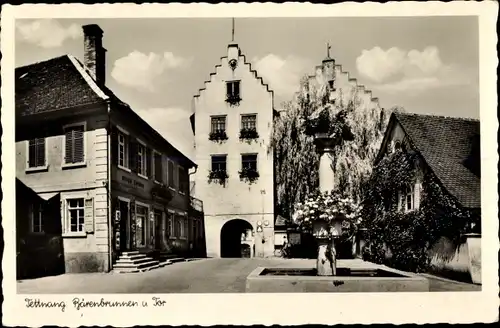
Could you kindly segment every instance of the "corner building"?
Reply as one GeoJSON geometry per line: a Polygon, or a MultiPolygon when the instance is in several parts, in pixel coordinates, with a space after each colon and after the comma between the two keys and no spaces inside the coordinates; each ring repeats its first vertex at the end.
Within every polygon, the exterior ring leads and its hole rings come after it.
{"type": "Polygon", "coordinates": [[[273,153],[270,147],[270,142],[274,112],[273,103],[273,92],[247,61],[237,44],[228,44],[227,56],[222,57],[209,79],[194,97],[191,120],[195,138],[195,160],[198,165],[194,189],[197,198],[203,199],[204,204],[207,257],[265,257],[274,255],[274,221],[275,191],[273,153]]]}

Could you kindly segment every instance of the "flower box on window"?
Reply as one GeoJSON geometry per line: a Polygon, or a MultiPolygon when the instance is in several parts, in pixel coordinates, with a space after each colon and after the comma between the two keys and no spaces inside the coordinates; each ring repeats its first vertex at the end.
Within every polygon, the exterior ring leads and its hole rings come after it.
{"type": "Polygon", "coordinates": [[[224,186],[227,181],[228,177],[226,170],[211,170],[208,177],[209,181],[209,183],[216,182],[224,186]]]}
{"type": "Polygon", "coordinates": [[[228,137],[225,131],[223,130],[218,130],[211,132],[209,135],[209,140],[214,141],[223,141],[228,139],[228,137]]]}
{"type": "Polygon", "coordinates": [[[226,97],[226,102],[232,106],[238,106],[239,104],[242,99],[241,98],[238,94],[227,94],[226,97]]]}
{"type": "Polygon", "coordinates": [[[256,139],[260,136],[259,135],[256,129],[248,128],[242,128],[240,131],[240,137],[239,135],[240,140],[249,140],[256,139]]]}
{"type": "Polygon", "coordinates": [[[260,175],[259,175],[258,171],[252,168],[245,167],[240,171],[239,172],[240,180],[249,182],[250,184],[254,182],[258,179],[260,175]]]}

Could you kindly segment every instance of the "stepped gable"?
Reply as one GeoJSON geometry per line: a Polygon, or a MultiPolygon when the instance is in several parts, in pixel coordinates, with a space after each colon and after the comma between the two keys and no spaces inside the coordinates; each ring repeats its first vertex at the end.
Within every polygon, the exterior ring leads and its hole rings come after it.
{"type": "MultiPolygon", "coordinates": [[[[243,63],[244,65],[248,65],[249,69],[254,75],[254,77],[260,81],[262,85],[266,88],[266,90],[272,94],[274,100],[274,92],[269,86],[267,83],[265,83],[262,77],[258,75],[258,72],[254,69],[252,69],[252,65],[251,63],[247,61],[246,56],[242,53],[240,48],[238,48],[239,50],[239,57],[243,57],[243,63]]],[[[211,77],[217,74],[217,68],[222,67],[222,63],[219,64],[215,65],[215,71],[210,73],[210,79],[205,81],[204,82],[205,87],[199,89],[197,94],[193,96],[195,97],[195,98],[200,96],[202,91],[206,89],[206,84],[210,83],[211,81],[211,77]]],[[[224,56],[220,57],[220,61],[221,63],[223,59],[228,59],[228,56],[224,56]]]]}

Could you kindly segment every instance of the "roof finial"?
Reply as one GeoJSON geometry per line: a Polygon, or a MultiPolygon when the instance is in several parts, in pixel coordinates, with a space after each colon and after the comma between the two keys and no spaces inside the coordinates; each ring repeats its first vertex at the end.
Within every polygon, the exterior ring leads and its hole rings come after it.
{"type": "Polygon", "coordinates": [[[330,58],[330,52],[331,46],[328,42],[327,44],[327,58],[330,58]]]}
{"type": "Polygon", "coordinates": [[[233,16],[232,21],[232,42],[234,42],[235,26],[235,21],[233,16]]]}

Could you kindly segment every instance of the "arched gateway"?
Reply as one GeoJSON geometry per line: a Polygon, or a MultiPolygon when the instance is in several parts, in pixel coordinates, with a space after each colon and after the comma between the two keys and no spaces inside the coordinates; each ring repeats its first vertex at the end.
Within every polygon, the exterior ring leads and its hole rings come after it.
{"type": "Polygon", "coordinates": [[[249,222],[241,219],[232,219],[224,224],[221,230],[220,238],[221,252],[221,257],[232,258],[253,257],[254,249],[253,244],[254,246],[253,227],[249,222]]]}

